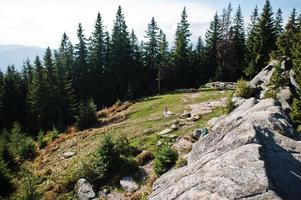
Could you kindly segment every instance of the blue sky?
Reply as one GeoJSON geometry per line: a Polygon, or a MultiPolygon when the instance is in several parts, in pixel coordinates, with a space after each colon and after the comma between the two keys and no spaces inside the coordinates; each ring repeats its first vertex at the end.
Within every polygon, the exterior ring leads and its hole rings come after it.
{"type": "MultiPolygon", "coordinates": [[[[118,5],[122,6],[129,29],[134,29],[140,40],[144,37],[147,24],[154,15],[159,25],[167,35],[169,42],[173,41],[175,31],[177,23],[180,19],[180,13],[185,5],[188,10],[188,19],[191,24],[192,42],[194,42],[199,35],[204,35],[215,12],[221,13],[222,8],[227,6],[230,1],[235,10],[240,3],[247,24],[250,15],[256,4],[258,5],[261,10],[265,0],[113,0],[34,0],[1,0],[0,5],[0,44],[11,44],[34,45],[44,47],[49,46],[57,49],[62,33],[66,32],[74,43],[77,42],[76,37],[77,23],[82,22],[86,35],[91,33],[97,13],[100,12],[103,18],[105,25],[110,32],[118,5]]],[[[283,11],[285,20],[294,6],[300,14],[301,8],[301,0],[271,0],[274,12],[280,7],[283,11]]]]}

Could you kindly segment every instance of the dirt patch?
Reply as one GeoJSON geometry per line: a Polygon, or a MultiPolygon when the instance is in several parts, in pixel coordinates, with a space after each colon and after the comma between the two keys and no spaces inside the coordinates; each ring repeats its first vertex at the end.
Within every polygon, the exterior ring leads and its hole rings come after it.
{"type": "Polygon", "coordinates": [[[222,98],[218,100],[216,100],[194,104],[189,105],[191,115],[202,115],[207,114],[212,112],[212,110],[218,107],[224,107],[226,104],[227,98],[222,98]]]}

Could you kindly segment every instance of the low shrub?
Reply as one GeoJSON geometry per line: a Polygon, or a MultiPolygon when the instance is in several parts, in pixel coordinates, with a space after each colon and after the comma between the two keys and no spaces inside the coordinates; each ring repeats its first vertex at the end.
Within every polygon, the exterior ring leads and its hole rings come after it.
{"type": "Polygon", "coordinates": [[[290,116],[294,124],[301,125],[301,101],[295,98],[293,101],[292,105],[292,109],[290,113],[290,116]]]}
{"type": "Polygon", "coordinates": [[[234,94],[233,93],[229,95],[227,99],[226,106],[225,108],[227,113],[229,114],[231,112],[236,108],[233,102],[232,101],[233,96],[234,94]]]}
{"type": "Polygon", "coordinates": [[[136,151],[133,151],[133,147],[130,146],[128,140],[123,136],[119,137],[115,139],[111,136],[107,135],[102,138],[101,144],[96,154],[93,159],[92,164],[88,168],[92,166],[92,170],[86,168],[85,171],[89,173],[88,178],[93,182],[102,183],[107,181],[109,179],[113,180],[112,176],[113,177],[117,177],[130,174],[137,172],[138,168],[137,161],[133,158],[133,154],[136,151]]]}
{"type": "Polygon", "coordinates": [[[37,140],[37,141],[39,149],[43,149],[47,144],[47,142],[44,138],[44,133],[41,129],[38,135],[37,140]]]}
{"type": "Polygon", "coordinates": [[[177,160],[178,156],[177,151],[173,149],[168,145],[166,145],[164,146],[158,150],[157,151],[155,155],[154,166],[154,170],[157,175],[161,175],[166,172],[172,167],[174,166],[177,160]]]}
{"type": "Polygon", "coordinates": [[[37,200],[41,199],[41,195],[38,191],[37,189],[38,183],[38,179],[39,178],[35,177],[26,167],[22,169],[21,173],[21,177],[23,177],[21,181],[21,185],[18,187],[18,191],[15,195],[16,200],[17,199],[24,200],[37,200]]]}
{"type": "Polygon", "coordinates": [[[81,130],[83,130],[91,127],[97,124],[98,120],[96,114],[96,106],[92,98],[85,103],[83,103],[83,102],[79,104],[78,115],[77,113],[76,119],[77,127],[81,130]]]}
{"type": "Polygon", "coordinates": [[[12,155],[16,158],[27,159],[29,159],[33,157],[35,153],[35,147],[33,139],[29,137],[27,137],[21,132],[21,128],[19,124],[15,123],[13,127],[10,132],[9,143],[9,150],[12,155]]]}
{"type": "Polygon", "coordinates": [[[177,161],[175,166],[177,167],[175,168],[180,168],[186,166],[187,164],[187,160],[183,158],[179,158],[177,161]]]}
{"type": "Polygon", "coordinates": [[[264,94],[264,98],[268,98],[277,99],[277,91],[276,90],[271,88],[272,89],[270,89],[264,94]]]}
{"type": "Polygon", "coordinates": [[[6,164],[4,160],[0,157],[0,190],[0,199],[6,197],[13,191],[14,187],[12,181],[12,179],[6,164]]]}
{"type": "Polygon", "coordinates": [[[246,81],[242,79],[238,80],[236,87],[235,92],[238,97],[246,98],[250,98],[252,94],[252,90],[247,81],[246,81]]]}

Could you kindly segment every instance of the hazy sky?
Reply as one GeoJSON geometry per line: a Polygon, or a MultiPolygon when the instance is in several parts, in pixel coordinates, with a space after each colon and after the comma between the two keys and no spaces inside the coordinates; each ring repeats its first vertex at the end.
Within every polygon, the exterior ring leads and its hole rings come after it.
{"type": "MultiPolygon", "coordinates": [[[[80,21],[83,25],[87,37],[92,31],[97,12],[101,13],[105,25],[109,31],[111,31],[118,5],[122,6],[129,29],[134,29],[140,40],[144,38],[146,27],[153,15],[160,26],[167,35],[169,41],[173,40],[177,23],[180,19],[180,13],[185,5],[188,11],[188,18],[191,25],[192,37],[192,41],[195,41],[198,36],[204,34],[212,18],[216,11],[220,12],[230,1],[235,9],[240,4],[247,22],[250,15],[256,4],[261,8],[266,0],[0,0],[0,44],[13,44],[34,45],[44,47],[49,46],[53,48],[57,48],[61,38],[62,33],[66,32],[71,39],[73,43],[77,42],[76,37],[77,26],[80,21]]],[[[293,7],[296,7],[299,13],[301,10],[301,0],[271,0],[274,10],[282,7],[286,19],[293,7]]]]}

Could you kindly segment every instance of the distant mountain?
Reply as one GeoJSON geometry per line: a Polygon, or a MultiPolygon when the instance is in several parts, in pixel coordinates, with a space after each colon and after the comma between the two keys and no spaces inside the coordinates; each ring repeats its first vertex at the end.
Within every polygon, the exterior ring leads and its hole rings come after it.
{"type": "Polygon", "coordinates": [[[21,69],[24,61],[28,58],[32,61],[34,60],[35,56],[43,56],[45,49],[43,48],[38,47],[34,46],[12,45],[0,45],[0,67],[1,71],[5,71],[8,65],[15,65],[16,70],[17,69],[21,69]]]}

